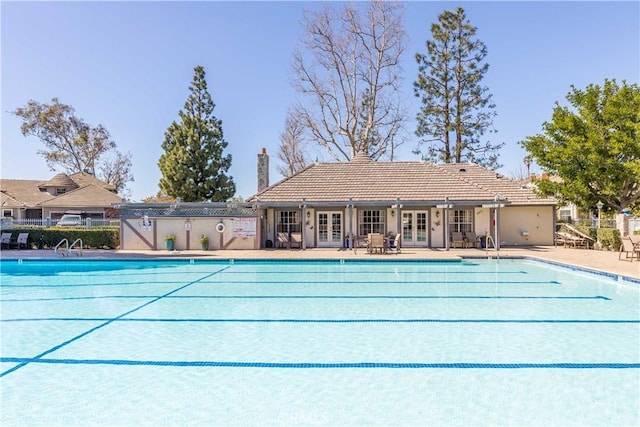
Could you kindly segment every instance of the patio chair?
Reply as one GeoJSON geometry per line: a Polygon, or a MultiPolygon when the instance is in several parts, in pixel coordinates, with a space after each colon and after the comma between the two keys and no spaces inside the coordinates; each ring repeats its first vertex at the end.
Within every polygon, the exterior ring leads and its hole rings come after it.
{"type": "Polygon", "coordinates": [[[625,259],[631,259],[631,263],[635,258],[640,261],[640,248],[635,247],[632,240],[627,236],[621,239],[622,243],[620,248],[619,259],[620,261],[622,258],[622,254],[625,253],[625,259]]]}
{"type": "Polygon", "coordinates": [[[7,249],[9,249],[12,235],[13,234],[9,232],[7,233],[2,233],[1,237],[0,238],[0,248],[4,245],[8,246],[7,247],[7,249]]]}
{"type": "Polygon", "coordinates": [[[465,240],[462,232],[452,232],[451,235],[451,240],[453,248],[457,248],[457,244],[460,244],[460,248],[465,247],[466,242],[465,240]]]}
{"type": "Polygon", "coordinates": [[[289,234],[284,232],[280,232],[278,233],[277,234],[277,238],[276,247],[282,248],[286,247],[290,247],[289,234]]]}
{"type": "Polygon", "coordinates": [[[582,247],[589,248],[589,240],[585,239],[566,232],[558,231],[556,234],[556,243],[562,243],[566,247],[570,246],[576,248],[582,247]]]}
{"type": "Polygon", "coordinates": [[[289,243],[289,247],[290,249],[295,246],[301,249],[302,249],[302,233],[300,232],[290,233],[289,243]]]}
{"type": "Polygon", "coordinates": [[[587,248],[595,243],[594,239],[590,236],[582,232],[572,225],[570,224],[564,224],[563,227],[567,229],[570,233],[575,235],[578,237],[583,238],[586,243],[587,248]]]}
{"type": "Polygon", "coordinates": [[[370,249],[369,254],[378,253],[384,253],[385,250],[384,237],[382,234],[378,233],[374,233],[370,235],[370,249]]]}
{"type": "Polygon", "coordinates": [[[389,253],[393,253],[397,254],[401,252],[401,244],[400,240],[401,236],[400,234],[396,234],[394,239],[390,241],[388,248],[389,253]]]}
{"type": "Polygon", "coordinates": [[[476,248],[477,246],[477,237],[475,232],[466,232],[465,235],[465,247],[469,248],[470,247],[476,248]]]}
{"type": "Polygon", "coordinates": [[[26,250],[28,247],[28,239],[29,233],[20,233],[17,239],[17,245],[18,249],[21,249],[22,245],[24,245],[26,250]]]}

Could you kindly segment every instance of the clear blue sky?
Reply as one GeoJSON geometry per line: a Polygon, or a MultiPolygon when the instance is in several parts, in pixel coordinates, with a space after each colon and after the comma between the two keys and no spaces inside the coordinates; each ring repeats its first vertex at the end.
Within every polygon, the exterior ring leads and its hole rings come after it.
{"type": "MultiPolygon", "coordinates": [[[[282,178],[276,173],[276,153],[287,110],[297,96],[290,83],[290,67],[293,50],[301,35],[300,22],[304,8],[319,8],[319,2],[1,2],[1,72],[2,85],[1,178],[48,180],[55,172],[49,171],[37,151],[43,147],[39,140],[20,135],[20,120],[8,112],[30,101],[49,102],[54,96],[76,108],[77,114],[91,124],[104,124],[122,152],[132,152],[134,181],[129,185],[134,202],[157,193],[160,174],[157,165],[165,132],[184,104],[195,66],[204,65],[210,92],[216,105],[215,116],[223,121],[223,130],[234,160],[230,171],[237,186],[237,194],[246,198],[256,192],[256,154],[265,146],[271,158],[271,184],[282,178]]],[[[608,78],[637,83],[640,79],[640,2],[475,2],[405,2],[405,28],[409,39],[403,62],[405,97],[409,114],[406,143],[400,153],[401,161],[418,159],[410,153],[416,142],[414,118],[420,106],[411,89],[417,73],[414,53],[423,52],[431,24],[442,11],[462,6],[488,48],[489,71],[484,81],[493,95],[498,115],[492,141],[507,143],[501,153],[502,172],[509,175],[521,170],[524,153],[517,142],[540,131],[542,122],[549,120],[556,100],[566,106],[565,97],[572,84],[582,88],[608,78]]]]}

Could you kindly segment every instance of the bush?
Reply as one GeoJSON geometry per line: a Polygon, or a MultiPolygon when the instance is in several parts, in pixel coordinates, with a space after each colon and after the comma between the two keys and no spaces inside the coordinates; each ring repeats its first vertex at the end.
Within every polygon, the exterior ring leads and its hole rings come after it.
{"type": "Polygon", "coordinates": [[[29,233],[28,241],[29,243],[28,247],[33,249],[34,245],[38,249],[52,249],[65,238],[68,240],[70,245],[78,239],[82,239],[83,248],[97,248],[114,249],[119,247],[119,228],[107,227],[98,227],[88,230],[83,228],[67,227],[53,227],[49,228],[17,228],[2,230],[2,232],[11,232],[16,236],[20,233],[29,233]]]}
{"type": "Polygon", "coordinates": [[[619,230],[615,228],[601,228],[597,230],[597,239],[601,244],[603,249],[618,251],[622,243],[621,238],[619,230]]]}

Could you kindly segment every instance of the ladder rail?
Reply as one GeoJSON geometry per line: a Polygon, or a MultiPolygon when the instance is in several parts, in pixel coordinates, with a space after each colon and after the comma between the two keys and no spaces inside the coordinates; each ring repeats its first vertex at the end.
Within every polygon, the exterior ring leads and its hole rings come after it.
{"type": "Polygon", "coordinates": [[[71,251],[76,244],[79,243],[79,248],[80,250],[78,254],[76,255],[81,256],[82,256],[83,244],[82,240],[79,238],[78,237],[69,247],[68,252],[70,255],[71,251]]]}
{"type": "MultiPolygon", "coordinates": [[[[66,243],[66,249],[65,251],[67,255],[69,252],[69,242],[67,238],[63,238],[55,247],[54,249],[54,253],[56,253],[57,255],[59,247],[64,243],[66,243]]],[[[65,253],[62,253],[63,256],[65,256],[65,253]]]]}
{"type": "Polygon", "coordinates": [[[489,243],[491,243],[498,259],[500,258],[499,250],[496,245],[495,241],[492,236],[488,235],[486,237],[486,243],[485,247],[487,255],[488,254],[489,250],[489,243]]]}
{"type": "Polygon", "coordinates": [[[64,238],[54,247],[54,253],[58,254],[59,252],[63,256],[67,256],[71,255],[73,248],[79,244],[79,252],[75,254],[78,256],[82,256],[83,247],[83,243],[82,239],[78,238],[74,242],[70,244],[68,238],[64,238]],[[64,251],[59,251],[60,246],[65,244],[64,251]]]}

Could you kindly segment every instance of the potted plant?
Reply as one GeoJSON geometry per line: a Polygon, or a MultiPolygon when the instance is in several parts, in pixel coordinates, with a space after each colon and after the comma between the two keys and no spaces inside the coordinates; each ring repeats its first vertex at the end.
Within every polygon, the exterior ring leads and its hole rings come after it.
{"type": "Polygon", "coordinates": [[[175,244],[176,236],[173,234],[169,235],[168,234],[165,238],[165,242],[166,248],[168,251],[173,251],[175,248],[175,244]]]}
{"type": "Polygon", "coordinates": [[[487,235],[483,234],[479,236],[478,237],[478,238],[480,242],[480,247],[484,249],[485,247],[486,249],[486,236],[487,235]]]}
{"type": "Polygon", "coordinates": [[[207,236],[203,234],[200,238],[201,248],[204,252],[205,251],[209,249],[209,240],[207,236]]]}

